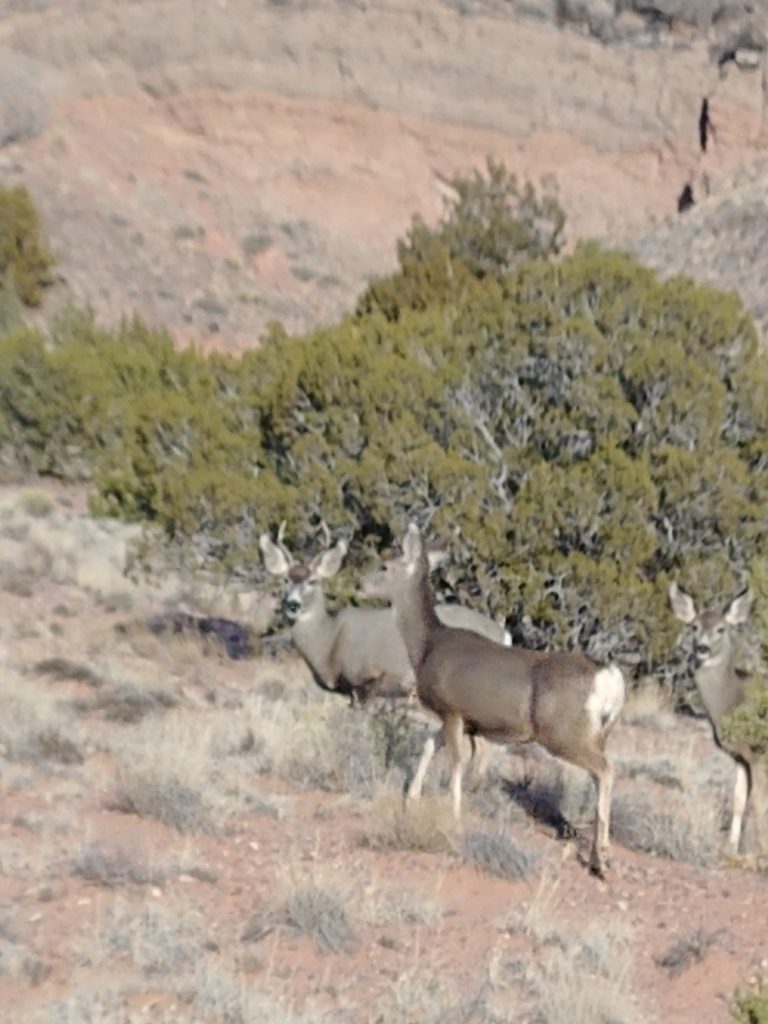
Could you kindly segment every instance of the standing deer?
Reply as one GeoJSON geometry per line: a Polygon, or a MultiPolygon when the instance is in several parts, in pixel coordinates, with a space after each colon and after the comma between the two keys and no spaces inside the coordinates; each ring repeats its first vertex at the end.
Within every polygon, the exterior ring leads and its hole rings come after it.
{"type": "Polygon", "coordinates": [[[751,797],[754,810],[757,843],[761,853],[768,853],[768,778],[760,755],[745,743],[725,740],[722,734],[723,719],[745,701],[748,676],[735,668],[735,653],[732,646],[731,628],[747,621],[751,612],[752,598],[748,589],[737,595],[722,609],[710,609],[698,613],[693,599],[674,582],[670,585],[669,593],[672,609],[677,618],[693,628],[694,640],[693,657],[695,682],[712,728],[715,743],[733,758],[736,768],[732,815],[729,836],[729,848],[734,855],[738,853],[744,817],[751,797]]]}
{"type": "MultiPolygon", "coordinates": [[[[292,627],[292,640],[321,688],[348,696],[351,704],[365,702],[370,696],[411,697],[416,681],[392,609],[346,607],[335,616],[327,612],[322,584],[339,571],[348,549],[343,539],[305,564],[298,563],[284,543],[282,524],[275,543],[267,533],[261,535],[259,542],[267,571],[288,580],[282,607],[292,627]]],[[[489,617],[457,604],[442,604],[436,609],[441,621],[475,631],[498,642],[511,643],[510,635],[489,617]]],[[[441,729],[426,740],[421,762],[419,793],[432,757],[445,743],[441,729]]],[[[436,551],[429,556],[433,566],[444,556],[436,551]]],[[[484,766],[485,750],[478,750],[480,772],[484,766]]]]}
{"type": "MultiPolygon", "coordinates": [[[[383,696],[407,696],[413,692],[413,673],[392,609],[346,607],[334,616],[326,610],[323,581],[333,578],[339,571],[347,552],[346,542],[340,540],[306,564],[298,563],[283,541],[282,526],[275,544],[267,533],[261,535],[259,542],[268,573],[287,578],[288,583],[283,602],[284,613],[291,625],[292,640],[322,689],[350,696],[350,703],[363,702],[373,693],[383,696]]],[[[475,631],[500,642],[511,642],[507,632],[487,616],[457,604],[442,604],[436,610],[443,622],[475,631]]],[[[429,554],[432,565],[444,556],[438,552],[429,554]]]]}
{"type": "Polygon", "coordinates": [[[422,703],[440,719],[450,759],[454,815],[460,817],[463,773],[467,759],[462,739],[464,731],[498,743],[536,741],[551,753],[588,771],[597,785],[597,811],[590,862],[592,872],[604,878],[608,855],[613,769],[605,753],[606,740],[622,709],[625,690],[623,674],[617,665],[601,666],[582,654],[542,652],[503,646],[469,631],[445,625],[438,619],[430,586],[427,557],[418,528],[411,523],[404,539],[402,556],[390,561],[383,570],[365,576],[362,587],[370,594],[390,597],[415,675],[417,692],[422,703]]]}

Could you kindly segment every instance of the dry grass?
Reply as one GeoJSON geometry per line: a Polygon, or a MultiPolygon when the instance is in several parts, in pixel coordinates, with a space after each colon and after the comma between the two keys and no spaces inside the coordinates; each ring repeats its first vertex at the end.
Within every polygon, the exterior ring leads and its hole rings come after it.
{"type": "Polygon", "coordinates": [[[444,911],[440,893],[444,879],[440,875],[432,892],[425,892],[401,887],[395,888],[390,887],[382,888],[375,884],[359,885],[357,900],[360,913],[366,924],[382,927],[391,927],[404,925],[421,926],[425,925],[434,926],[443,918],[444,911]]]}
{"type": "Polygon", "coordinates": [[[371,809],[372,827],[361,838],[361,845],[374,850],[395,850],[434,853],[452,852],[457,847],[458,827],[453,817],[449,801],[445,798],[427,797],[404,804],[399,794],[384,793],[375,800],[371,809]]]}
{"type": "Polygon", "coordinates": [[[272,700],[259,694],[244,698],[242,710],[233,726],[232,747],[246,743],[257,771],[290,781],[304,788],[350,793],[362,797],[370,797],[378,787],[384,775],[384,768],[368,716],[363,711],[352,711],[339,701],[320,699],[312,692],[294,691],[294,699],[272,700]]]}
{"type": "Polygon", "coordinates": [[[311,938],[320,952],[337,954],[352,951],[357,942],[353,917],[359,913],[359,907],[354,888],[348,878],[340,879],[329,872],[318,869],[308,873],[295,867],[289,867],[284,871],[268,904],[252,916],[242,932],[241,941],[248,943],[258,942],[276,929],[288,929],[297,934],[311,938]]]}
{"type": "Polygon", "coordinates": [[[465,862],[480,870],[499,877],[511,880],[526,879],[532,876],[538,869],[540,857],[532,847],[513,840],[505,830],[476,828],[465,833],[461,839],[460,852],[465,862]]]}
{"type": "Polygon", "coordinates": [[[287,886],[277,916],[279,921],[297,933],[312,938],[320,952],[340,954],[355,949],[357,941],[351,920],[352,892],[336,884],[314,877],[307,880],[299,881],[295,879],[287,886]]]}
{"type": "Polygon", "coordinates": [[[702,961],[708,952],[717,942],[723,931],[712,931],[702,928],[698,928],[689,935],[676,941],[661,955],[655,958],[655,964],[668,972],[671,977],[677,977],[694,964],[702,961]]]}
{"type": "Polygon", "coordinates": [[[343,871],[320,865],[308,870],[302,865],[288,867],[279,878],[275,893],[268,902],[253,915],[242,932],[241,940],[246,943],[258,943],[276,930],[285,930],[310,938],[321,953],[341,954],[353,951],[358,946],[358,936],[368,927],[433,927],[441,920],[444,912],[438,893],[443,883],[442,876],[429,893],[389,885],[382,887],[360,871],[350,870],[348,865],[343,871]]]}
{"type": "Polygon", "coordinates": [[[628,693],[622,712],[622,721],[626,724],[632,725],[655,731],[669,731],[675,728],[675,720],[672,697],[667,689],[663,687],[655,680],[649,678],[642,681],[628,693]]]}
{"type": "MultiPolygon", "coordinates": [[[[106,985],[102,984],[92,990],[81,986],[65,997],[48,1002],[38,1009],[29,1019],[29,1024],[113,1024],[124,1021],[128,1024],[130,1018],[126,1017],[126,1008],[130,997],[136,993],[133,985],[118,986],[113,984],[106,985]]],[[[171,1024],[171,1016],[161,1010],[154,1019],[159,1024],[171,1024]]],[[[174,1014],[175,1022],[179,1019],[174,1014]]],[[[8,1024],[12,1024],[11,1017],[8,1024]]]]}
{"type": "Polygon", "coordinates": [[[721,810],[711,799],[700,801],[692,800],[689,794],[665,791],[664,796],[655,797],[644,792],[635,790],[628,792],[619,792],[614,796],[612,818],[612,835],[616,842],[631,849],[658,856],[705,866],[715,862],[720,845],[721,810]]]}
{"type": "Polygon", "coordinates": [[[0,704],[4,710],[0,718],[0,755],[10,761],[29,762],[33,763],[49,761],[77,766],[83,762],[86,745],[84,734],[73,720],[71,710],[51,696],[45,688],[36,685],[5,664],[0,669],[0,704]]]}
{"type": "Polygon", "coordinates": [[[104,685],[105,680],[102,676],[88,665],[65,657],[55,656],[38,661],[31,667],[31,671],[36,674],[49,676],[53,679],[59,681],[69,681],[81,683],[93,688],[97,689],[104,685]]]}
{"type": "Polygon", "coordinates": [[[494,1015],[488,1004],[486,986],[482,984],[468,995],[446,976],[446,972],[437,967],[431,968],[420,966],[399,975],[387,993],[377,1002],[370,1020],[376,1024],[503,1024],[502,1020],[494,1015]]]}
{"type": "Polygon", "coordinates": [[[604,921],[585,929],[579,938],[570,937],[554,948],[544,957],[540,967],[539,1010],[547,1024],[639,1024],[644,1019],[630,981],[633,956],[627,932],[613,922],[604,921]]]}
{"type": "Polygon", "coordinates": [[[178,874],[181,869],[167,864],[153,864],[145,849],[139,849],[96,843],[88,843],[72,857],[70,871],[73,876],[109,888],[116,888],[128,885],[145,886],[158,886],[163,884],[171,874],[178,874]]]}
{"type": "Polygon", "coordinates": [[[78,958],[83,965],[94,967],[114,966],[130,967],[145,979],[171,980],[174,987],[184,973],[192,971],[205,951],[209,933],[201,915],[184,904],[151,899],[136,908],[119,896],[107,905],[106,912],[100,912],[92,928],[79,941],[78,958]]]}
{"type": "Polygon", "coordinates": [[[19,498],[19,507],[24,514],[30,517],[38,519],[48,517],[53,512],[54,504],[50,496],[42,492],[36,491],[26,491],[21,494],[19,498]]]}
{"type": "Polygon", "coordinates": [[[114,750],[116,771],[113,807],[124,812],[152,818],[185,834],[214,833],[220,829],[224,815],[220,794],[211,785],[214,763],[211,751],[210,727],[201,726],[195,717],[175,713],[160,722],[147,721],[131,734],[123,737],[116,742],[114,750]]]}
{"type": "Polygon", "coordinates": [[[542,876],[531,904],[524,914],[516,914],[502,926],[506,930],[523,934],[532,941],[534,955],[508,964],[504,975],[531,1005],[531,1019],[544,1021],[548,1024],[641,1024],[643,1017],[632,982],[633,953],[633,933],[627,922],[616,916],[595,918],[569,925],[560,894],[561,877],[549,869],[542,876]]]}
{"type": "Polygon", "coordinates": [[[269,997],[263,990],[263,984],[250,982],[242,975],[207,962],[196,973],[189,986],[188,997],[196,1013],[196,1019],[209,1024],[291,1024],[334,1024],[339,1019],[338,1014],[315,1006],[307,1005],[302,1012],[298,1012],[290,1005],[293,1001],[290,996],[283,1001],[269,997]]]}
{"type": "Polygon", "coordinates": [[[117,682],[102,690],[92,699],[74,702],[74,707],[79,711],[86,714],[96,714],[107,721],[134,724],[151,715],[159,713],[178,706],[180,700],[169,688],[149,687],[127,680],[121,682],[117,682]]]}

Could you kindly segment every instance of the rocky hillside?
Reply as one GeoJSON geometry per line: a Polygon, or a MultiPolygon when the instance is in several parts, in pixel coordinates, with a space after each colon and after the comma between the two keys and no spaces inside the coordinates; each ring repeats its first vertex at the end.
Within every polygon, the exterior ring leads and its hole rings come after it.
{"type": "Polygon", "coordinates": [[[636,247],[651,262],[739,288],[761,316],[760,254],[766,173],[758,158],[765,144],[764,4],[677,0],[400,0],[130,0],[105,4],[90,0],[7,0],[0,4],[0,180],[27,183],[42,209],[62,267],[58,303],[72,295],[111,321],[136,309],[152,321],[166,323],[181,337],[232,349],[252,345],[271,318],[295,330],[337,315],[349,306],[368,276],[392,266],[395,241],[416,211],[431,219],[440,213],[447,178],[494,155],[521,175],[554,188],[568,214],[568,241],[592,235],[636,247]],[[695,206],[681,215],[676,210],[687,185],[695,206]]]}

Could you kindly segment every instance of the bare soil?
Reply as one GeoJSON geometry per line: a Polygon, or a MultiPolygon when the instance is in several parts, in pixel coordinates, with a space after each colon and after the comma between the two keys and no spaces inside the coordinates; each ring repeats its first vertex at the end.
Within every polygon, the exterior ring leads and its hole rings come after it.
{"type": "MultiPolygon", "coordinates": [[[[589,876],[584,863],[593,804],[579,772],[562,773],[552,759],[498,751],[490,776],[469,795],[464,834],[501,835],[520,859],[522,877],[497,877],[465,862],[437,780],[414,815],[429,842],[399,850],[390,829],[411,760],[386,767],[377,752],[366,713],[316,689],[293,656],[231,661],[217,648],[185,635],[156,637],[141,627],[156,598],[133,591],[132,606],[115,608],[98,588],[79,586],[58,569],[58,580],[42,572],[24,597],[0,586],[4,723],[0,723],[0,1018],[9,1022],[326,1020],[364,1022],[461,1020],[729,1022],[732,993],[768,973],[765,915],[768,876],[746,861],[726,864],[721,857],[732,779],[729,761],[714,749],[704,722],[673,716],[661,706],[632,706],[611,742],[618,766],[613,872],[605,884],[589,876]],[[140,719],[110,718],[110,695],[129,684],[145,696],[162,690],[166,703],[148,701],[140,719]],[[576,826],[565,839],[552,824],[553,801],[576,826]]],[[[24,559],[20,526],[29,514],[40,523],[41,505],[6,487],[0,497],[0,555],[24,559]]],[[[63,511],[77,537],[89,526],[79,494],[48,487],[54,517],[63,511]]]]}

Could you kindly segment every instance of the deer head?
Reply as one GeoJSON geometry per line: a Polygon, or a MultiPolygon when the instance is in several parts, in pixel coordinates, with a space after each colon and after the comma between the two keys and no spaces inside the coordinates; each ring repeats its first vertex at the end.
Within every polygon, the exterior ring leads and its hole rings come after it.
{"type": "Polygon", "coordinates": [[[347,552],[347,543],[340,539],[335,546],[321,553],[306,564],[298,562],[284,543],[282,537],[284,524],[280,525],[276,544],[267,532],[260,536],[259,543],[267,570],[271,574],[284,577],[288,582],[282,604],[283,613],[290,623],[324,614],[325,608],[322,582],[336,575],[340,569],[347,552]]]}
{"type": "Polygon", "coordinates": [[[367,597],[391,600],[401,585],[416,573],[423,564],[422,559],[426,560],[427,570],[431,571],[443,563],[448,556],[444,550],[426,550],[416,523],[410,522],[402,543],[402,554],[389,559],[381,569],[370,572],[361,579],[360,588],[363,594],[367,597]]]}
{"type": "Polygon", "coordinates": [[[752,597],[749,587],[737,595],[722,609],[713,608],[698,613],[693,597],[682,591],[674,581],[670,586],[669,593],[672,610],[679,620],[692,627],[694,640],[693,655],[696,668],[703,668],[722,665],[726,663],[730,657],[731,647],[731,627],[744,623],[750,616],[752,604],[752,597]]]}

